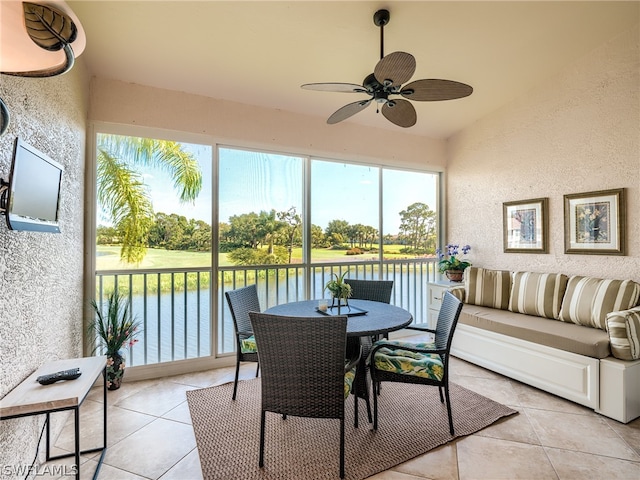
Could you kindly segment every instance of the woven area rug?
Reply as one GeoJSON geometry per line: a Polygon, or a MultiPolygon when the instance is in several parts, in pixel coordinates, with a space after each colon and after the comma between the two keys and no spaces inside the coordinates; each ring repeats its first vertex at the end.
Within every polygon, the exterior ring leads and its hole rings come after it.
{"type": "MultiPolygon", "coordinates": [[[[239,382],[236,402],[231,400],[233,383],[186,392],[197,444],[204,480],[334,479],[339,477],[339,420],[313,419],[288,416],[286,420],[274,413],[267,413],[265,448],[265,468],[258,468],[260,417],[260,378],[239,382]]],[[[359,428],[353,428],[353,396],[346,401],[345,446],[345,479],[360,480],[409,460],[458,437],[474,433],[505,417],[518,412],[455,384],[450,384],[454,423],[456,435],[450,436],[446,408],[440,401],[437,388],[417,385],[388,383],[383,384],[379,402],[379,418],[378,431],[374,432],[366,417],[366,403],[359,401],[359,428]]]]}

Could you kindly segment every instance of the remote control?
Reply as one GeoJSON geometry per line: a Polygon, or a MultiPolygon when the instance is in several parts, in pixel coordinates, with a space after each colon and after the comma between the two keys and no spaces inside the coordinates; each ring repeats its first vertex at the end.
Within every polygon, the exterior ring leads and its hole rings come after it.
{"type": "Polygon", "coordinates": [[[60,380],[73,380],[79,377],[81,373],[79,368],[74,368],[72,369],[66,370],[44,375],[37,377],[38,382],[43,385],[48,385],[56,382],[60,380]]]}

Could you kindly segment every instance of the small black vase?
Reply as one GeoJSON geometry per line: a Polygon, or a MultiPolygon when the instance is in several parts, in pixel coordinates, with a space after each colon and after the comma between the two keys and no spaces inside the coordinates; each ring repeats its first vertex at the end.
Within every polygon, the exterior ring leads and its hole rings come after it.
{"type": "Polygon", "coordinates": [[[341,298],[333,296],[332,297],[332,302],[330,308],[332,309],[336,307],[339,315],[341,307],[345,307],[345,305],[349,311],[350,309],[348,301],[348,298],[341,298]]]}

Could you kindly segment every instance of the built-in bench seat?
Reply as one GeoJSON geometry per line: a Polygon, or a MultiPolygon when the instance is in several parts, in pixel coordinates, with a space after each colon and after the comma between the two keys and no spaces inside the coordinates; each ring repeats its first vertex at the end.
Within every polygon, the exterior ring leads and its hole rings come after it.
{"type": "Polygon", "coordinates": [[[540,317],[475,305],[465,305],[459,320],[460,323],[542,345],[598,359],[606,358],[611,355],[609,336],[605,331],[575,324],[555,321],[540,317]]]}
{"type": "Polygon", "coordinates": [[[640,416],[640,306],[640,285],[632,281],[608,280],[558,274],[498,271],[471,267],[465,270],[465,286],[453,288],[452,292],[465,302],[453,341],[451,353],[455,356],[591,408],[608,417],[626,423],[640,416]]]}

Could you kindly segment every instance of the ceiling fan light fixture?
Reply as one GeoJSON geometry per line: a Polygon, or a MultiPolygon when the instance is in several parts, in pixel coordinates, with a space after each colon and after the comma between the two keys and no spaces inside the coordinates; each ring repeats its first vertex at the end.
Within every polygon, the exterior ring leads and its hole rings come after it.
{"type": "Polygon", "coordinates": [[[334,124],[344,120],[359,112],[374,100],[376,104],[382,105],[382,113],[386,119],[398,126],[405,128],[415,125],[417,118],[416,110],[409,101],[402,99],[389,99],[389,95],[398,95],[416,101],[436,101],[457,99],[465,97],[473,93],[473,88],[466,84],[450,80],[430,79],[416,80],[410,83],[403,89],[402,85],[410,80],[416,69],[416,62],[414,56],[406,52],[397,51],[384,56],[384,43],[383,28],[389,21],[390,15],[388,10],[378,10],[373,16],[374,24],[381,29],[380,44],[381,58],[375,66],[374,73],[370,74],[364,79],[362,89],[352,84],[330,83],[303,84],[301,88],[323,91],[366,93],[370,98],[345,105],[332,114],[326,122],[330,124],[334,124]]]}

